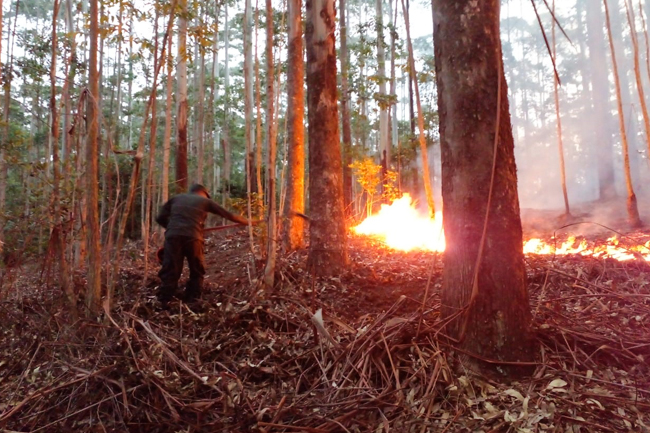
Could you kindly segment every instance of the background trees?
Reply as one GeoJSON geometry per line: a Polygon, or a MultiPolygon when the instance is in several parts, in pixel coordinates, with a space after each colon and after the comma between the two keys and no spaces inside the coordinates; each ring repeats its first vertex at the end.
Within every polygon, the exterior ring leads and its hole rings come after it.
{"type": "MultiPolygon", "coordinates": [[[[27,2],[3,0],[1,52],[3,100],[0,139],[0,216],[3,248],[31,255],[46,252],[55,219],[67,226],[66,257],[75,269],[87,260],[85,242],[95,204],[100,206],[96,229],[100,230],[104,260],[109,258],[117,237],[117,221],[131,192],[134,205],[123,221],[125,236],[137,239],[152,228],[151,217],[183,177],[204,181],[218,200],[240,207],[246,197],[246,160],[250,167],[249,183],[256,203],[251,212],[258,217],[274,203],[293,222],[290,211],[300,211],[294,193],[302,189],[308,214],[319,219],[318,201],[292,177],[296,170],[312,180],[307,169],[285,169],[285,163],[294,166],[291,155],[302,124],[294,111],[308,102],[299,92],[303,75],[289,58],[289,48],[299,51],[288,38],[295,40],[295,6],[290,17],[283,3],[273,1],[270,8],[250,2],[247,16],[243,4],[231,1],[208,5],[203,2],[132,0],[103,0],[97,6],[97,53],[89,33],[90,3],[65,0],[56,16],[50,2],[39,0],[27,2]],[[131,189],[132,165],[143,129],[145,136],[141,157],[148,160],[131,189]],[[60,133],[51,139],[49,96],[54,95],[60,133]],[[97,55],[97,94],[91,98],[90,55],[97,55]],[[275,167],[276,194],[264,190],[270,185],[260,174],[275,167]],[[56,216],[49,212],[55,184],[60,183],[56,216]],[[98,122],[93,123],[83,111],[95,102],[98,122]],[[54,153],[60,157],[60,182],[54,182],[54,153]],[[172,34],[163,48],[164,23],[172,22],[172,34]],[[153,87],[156,91],[150,106],[158,122],[146,120],[153,87]],[[166,51],[157,81],[154,59],[159,58],[166,51]],[[258,36],[268,25],[273,31],[271,40],[258,36]],[[97,126],[97,154],[89,152],[97,126]],[[169,167],[181,167],[186,158],[187,166],[175,174],[169,167]],[[277,140],[277,152],[268,153],[272,141],[277,140]],[[177,110],[186,99],[185,115],[177,110]],[[91,195],[100,178],[97,196],[91,195]],[[48,75],[54,65],[54,82],[48,75]]],[[[379,185],[392,181],[400,192],[409,192],[427,208],[426,186],[432,186],[433,199],[440,200],[440,142],[430,3],[356,0],[339,2],[340,44],[336,53],[342,65],[335,76],[341,115],[336,131],[342,132],[344,203],[348,222],[375,210],[384,197],[367,194],[349,167],[364,160],[380,166],[385,151],[386,161],[379,185]],[[405,10],[409,16],[414,65],[409,62],[405,10]],[[422,163],[425,148],[430,159],[422,163]]],[[[613,200],[626,192],[622,129],[629,138],[630,176],[635,193],[641,197],[649,179],[647,133],[637,97],[648,83],[646,35],[647,1],[633,5],[620,0],[609,0],[616,58],[621,80],[621,109],[617,109],[611,55],[606,46],[604,5],[578,0],[557,3],[556,15],[571,42],[558,32],[555,45],[557,70],[561,81],[557,105],[561,117],[568,201],[613,200]],[[634,77],[635,40],[640,57],[634,77]],[[622,111],[625,128],[618,128],[618,111],[622,111]]],[[[557,134],[553,75],[550,58],[530,2],[513,0],[503,3],[501,34],[519,177],[520,203],[525,207],[560,207],[563,203],[559,155],[555,148],[557,134]]],[[[546,34],[550,35],[552,21],[548,9],[538,8],[546,34]]],[[[291,229],[278,223],[277,236],[291,229]]]]}

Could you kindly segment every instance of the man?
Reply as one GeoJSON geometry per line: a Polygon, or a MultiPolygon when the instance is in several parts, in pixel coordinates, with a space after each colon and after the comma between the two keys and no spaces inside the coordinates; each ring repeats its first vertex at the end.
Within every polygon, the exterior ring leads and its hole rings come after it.
{"type": "Polygon", "coordinates": [[[192,301],[198,298],[201,292],[205,273],[203,250],[204,242],[203,231],[208,212],[219,215],[236,223],[247,224],[248,220],[237,215],[231,213],[210,199],[210,195],[203,185],[195,184],[190,189],[189,193],[176,195],[164,204],[155,221],[165,228],[164,256],[159,274],[161,281],[157,296],[163,307],[167,307],[169,302],[178,290],[178,281],[182,273],[184,258],[187,258],[190,274],[184,295],[184,301],[192,301]]]}

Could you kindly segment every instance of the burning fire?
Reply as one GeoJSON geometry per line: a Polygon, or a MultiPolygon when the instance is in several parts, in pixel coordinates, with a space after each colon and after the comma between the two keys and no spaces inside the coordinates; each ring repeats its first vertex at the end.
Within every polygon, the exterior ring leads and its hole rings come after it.
{"type": "MultiPolygon", "coordinates": [[[[408,251],[417,249],[440,252],[445,250],[445,240],[442,225],[442,213],[436,213],[435,219],[431,219],[416,210],[411,198],[408,194],[404,194],[402,198],[396,200],[390,205],[382,205],[379,212],[366,218],[362,223],[353,228],[354,232],[362,235],[377,236],[389,247],[397,250],[408,251]]],[[[598,258],[613,258],[620,261],[626,261],[640,259],[650,262],[650,240],[646,244],[626,248],[619,245],[619,240],[615,237],[609,238],[605,244],[590,246],[586,240],[577,241],[575,237],[569,237],[566,241],[554,245],[537,238],[530,239],[524,242],[523,249],[524,253],[546,255],[550,254],[561,255],[573,255],[592,256],[598,258]]]]}
{"type": "Polygon", "coordinates": [[[555,245],[548,244],[539,239],[530,239],[524,243],[524,253],[529,254],[542,254],[573,255],[592,256],[598,258],[612,258],[621,261],[626,261],[640,259],[650,262],[650,240],[644,245],[633,246],[625,248],[619,245],[619,241],[616,236],[607,239],[605,244],[589,246],[586,240],[577,241],[575,237],[571,236],[564,242],[555,245]]]}
{"type": "Polygon", "coordinates": [[[366,218],[362,223],[352,229],[355,233],[379,237],[390,247],[397,250],[407,251],[418,249],[441,252],[445,250],[445,241],[442,226],[442,213],[436,213],[435,219],[431,219],[419,213],[416,209],[409,194],[404,194],[402,198],[397,199],[390,205],[382,204],[379,212],[366,218]]]}

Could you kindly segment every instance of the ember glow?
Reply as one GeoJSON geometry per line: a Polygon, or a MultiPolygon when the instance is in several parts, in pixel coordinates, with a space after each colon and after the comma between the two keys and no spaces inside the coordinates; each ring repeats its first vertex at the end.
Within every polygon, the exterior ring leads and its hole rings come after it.
{"type": "MultiPolygon", "coordinates": [[[[400,251],[423,250],[442,252],[445,248],[445,241],[442,226],[442,213],[436,213],[435,219],[431,219],[416,210],[411,198],[408,194],[404,194],[402,198],[396,200],[390,205],[382,205],[379,212],[367,218],[352,230],[358,234],[378,237],[389,247],[400,251]]],[[[598,258],[611,258],[621,261],[625,261],[641,259],[650,262],[650,240],[645,244],[624,248],[616,237],[611,237],[604,243],[596,245],[589,243],[585,240],[578,240],[574,237],[569,237],[565,242],[559,241],[555,243],[549,243],[537,238],[530,239],[524,242],[523,249],[525,254],[554,255],[575,255],[590,256],[598,258]]]]}

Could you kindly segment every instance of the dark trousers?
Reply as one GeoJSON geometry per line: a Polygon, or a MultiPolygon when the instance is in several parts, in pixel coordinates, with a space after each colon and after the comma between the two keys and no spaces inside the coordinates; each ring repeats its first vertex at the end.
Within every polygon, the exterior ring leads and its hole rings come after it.
{"type": "Polygon", "coordinates": [[[199,296],[202,288],[205,273],[203,249],[204,241],[186,236],[170,236],[165,238],[164,249],[164,255],[162,267],[158,274],[161,280],[161,284],[158,296],[163,300],[169,300],[176,292],[178,288],[178,282],[182,273],[183,267],[184,259],[187,258],[190,274],[186,289],[186,295],[193,297],[199,296]]]}

